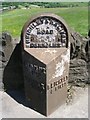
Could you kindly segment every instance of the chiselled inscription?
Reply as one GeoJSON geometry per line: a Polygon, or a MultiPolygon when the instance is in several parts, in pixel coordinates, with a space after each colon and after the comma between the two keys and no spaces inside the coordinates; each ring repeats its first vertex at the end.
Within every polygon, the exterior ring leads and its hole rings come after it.
{"type": "Polygon", "coordinates": [[[30,73],[35,74],[40,74],[41,73],[46,74],[46,68],[38,65],[27,63],[26,62],[26,67],[28,67],[28,71],[29,69],[30,73]]]}
{"type": "Polygon", "coordinates": [[[26,30],[25,36],[25,40],[26,48],[41,48],[56,47],[66,47],[68,37],[67,39],[67,31],[62,23],[56,19],[52,17],[46,16],[44,17],[40,17],[32,21],[29,25],[26,30]]]}
{"type": "Polygon", "coordinates": [[[47,89],[50,93],[51,94],[56,91],[60,89],[66,85],[67,83],[67,81],[68,77],[66,76],[64,77],[59,80],[55,81],[50,84],[47,85],[47,89]]]}

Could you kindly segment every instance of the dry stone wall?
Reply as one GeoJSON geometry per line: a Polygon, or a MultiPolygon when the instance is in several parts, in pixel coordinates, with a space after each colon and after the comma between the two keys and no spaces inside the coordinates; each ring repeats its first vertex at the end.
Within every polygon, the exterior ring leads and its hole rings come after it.
{"type": "Polygon", "coordinates": [[[70,61],[70,65],[69,78],[69,82],[73,82],[75,85],[79,85],[81,83],[89,83],[90,82],[89,78],[90,80],[89,75],[89,71],[87,67],[88,66],[86,62],[84,60],[80,59],[74,59],[70,61]]]}
{"type": "Polygon", "coordinates": [[[10,34],[6,33],[2,33],[1,39],[0,40],[0,44],[1,42],[0,46],[2,46],[2,49],[0,49],[1,56],[0,57],[0,89],[2,89],[4,87],[6,89],[20,89],[22,87],[23,89],[23,80],[22,65],[21,49],[20,45],[21,47],[20,43],[18,44],[19,43],[15,44],[17,43],[13,42],[12,36],[10,34]],[[4,85],[2,84],[4,83],[4,85]],[[3,83],[2,82],[3,80],[3,83]]]}
{"type": "Polygon", "coordinates": [[[88,38],[84,38],[78,33],[73,31],[72,33],[71,31],[71,49],[70,53],[71,51],[70,58],[71,58],[70,63],[69,79],[69,82],[72,82],[76,85],[80,85],[80,83],[88,83],[89,85],[90,81],[90,61],[89,63],[90,59],[90,39],[88,35],[88,38]]]}

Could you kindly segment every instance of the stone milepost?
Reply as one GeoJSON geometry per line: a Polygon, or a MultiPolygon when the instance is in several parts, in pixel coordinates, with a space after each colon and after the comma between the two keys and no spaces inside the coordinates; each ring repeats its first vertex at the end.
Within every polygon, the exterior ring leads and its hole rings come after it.
{"type": "Polygon", "coordinates": [[[23,69],[24,77],[25,90],[26,100],[29,107],[42,114],[46,116],[50,115],[55,110],[66,101],[67,95],[68,71],[69,73],[69,60],[70,56],[69,41],[70,41],[68,28],[65,22],[59,17],[55,15],[51,14],[42,14],[28,20],[25,24],[22,30],[21,38],[22,46],[23,69]]]}

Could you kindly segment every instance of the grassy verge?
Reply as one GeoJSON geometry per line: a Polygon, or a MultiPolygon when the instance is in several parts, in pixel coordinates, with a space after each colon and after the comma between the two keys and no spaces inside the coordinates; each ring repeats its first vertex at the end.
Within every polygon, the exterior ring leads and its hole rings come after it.
{"type": "MultiPolygon", "coordinates": [[[[2,16],[2,31],[7,31],[14,37],[19,37],[21,33],[22,28],[26,21],[31,17],[40,13],[48,12],[53,13],[54,13],[60,16],[65,20],[68,25],[76,31],[80,33],[81,35],[86,36],[87,36],[88,30],[88,8],[86,7],[76,7],[72,8],[40,8],[24,9],[18,9],[10,11],[4,12],[0,15],[1,18],[2,16]]],[[[1,29],[0,31],[1,33],[1,29]]]]}

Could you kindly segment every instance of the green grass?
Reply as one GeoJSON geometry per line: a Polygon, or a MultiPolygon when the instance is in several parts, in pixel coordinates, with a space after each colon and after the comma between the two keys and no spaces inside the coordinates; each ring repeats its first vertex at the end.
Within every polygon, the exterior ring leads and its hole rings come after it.
{"type": "MultiPolygon", "coordinates": [[[[0,15],[1,18],[2,16],[2,31],[7,31],[14,37],[19,37],[21,33],[22,28],[26,21],[31,17],[40,13],[48,12],[57,14],[58,15],[62,17],[70,27],[81,34],[81,35],[86,36],[87,36],[88,30],[88,8],[86,7],[79,7],[75,8],[40,8],[24,9],[17,9],[12,11],[4,12],[0,15]]],[[[1,28],[0,31],[1,33],[1,28]]]]}

